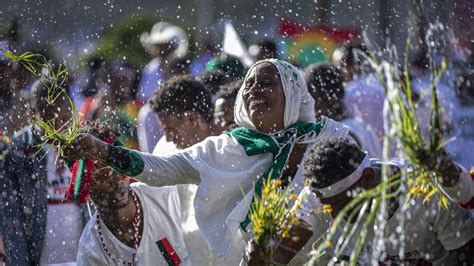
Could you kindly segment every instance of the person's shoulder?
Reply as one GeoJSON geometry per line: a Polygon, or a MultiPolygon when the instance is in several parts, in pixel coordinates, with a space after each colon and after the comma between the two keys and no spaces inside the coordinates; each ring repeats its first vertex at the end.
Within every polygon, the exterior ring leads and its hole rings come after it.
{"type": "Polygon", "coordinates": [[[152,154],[155,155],[160,156],[173,154],[179,151],[180,151],[173,142],[169,141],[166,140],[166,136],[164,134],[158,141],[153,150],[152,154]]]}
{"type": "Polygon", "coordinates": [[[180,216],[181,210],[180,197],[177,186],[162,186],[164,187],[149,186],[141,182],[137,182],[130,185],[130,186],[137,195],[141,202],[143,208],[145,212],[150,212],[153,217],[160,217],[160,215],[171,217],[171,219],[175,219],[180,216]]]}
{"type": "Polygon", "coordinates": [[[145,66],[143,70],[143,72],[144,74],[150,72],[152,72],[158,70],[161,64],[160,60],[159,59],[155,57],[156,58],[151,59],[145,66]]]}
{"type": "Polygon", "coordinates": [[[221,153],[225,151],[229,148],[239,146],[238,142],[232,137],[228,134],[219,134],[221,135],[214,136],[210,136],[205,139],[202,141],[184,150],[184,151],[188,150],[192,151],[199,150],[210,152],[208,151],[216,151],[217,153],[221,153]]]}

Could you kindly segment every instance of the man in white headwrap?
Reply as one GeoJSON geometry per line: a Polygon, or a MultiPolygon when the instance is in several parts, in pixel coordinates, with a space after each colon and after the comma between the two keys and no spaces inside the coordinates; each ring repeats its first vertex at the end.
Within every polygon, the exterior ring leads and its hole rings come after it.
{"type": "Polygon", "coordinates": [[[75,140],[75,144],[66,151],[65,155],[73,160],[86,154],[92,155],[110,165],[119,173],[136,178],[146,183],[161,186],[188,183],[198,184],[194,205],[197,223],[212,250],[217,256],[225,258],[231,249],[243,249],[244,245],[240,235],[248,229],[248,212],[254,194],[261,193],[261,184],[270,172],[273,178],[278,178],[298,192],[304,187],[300,164],[303,160],[308,149],[318,139],[333,136],[345,137],[348,133],[348,128],[327,118],[315,124],[314,103],[307,89],[304,79],[295,67],[284,61],[271,59],[257,62],[249,70],[237,97],[235,111],[235,121],[240,127],[227,134],[207,138],[203,141],[175,154],[160,157],[108,145],[90,135],[82,134],[75,140]]]}

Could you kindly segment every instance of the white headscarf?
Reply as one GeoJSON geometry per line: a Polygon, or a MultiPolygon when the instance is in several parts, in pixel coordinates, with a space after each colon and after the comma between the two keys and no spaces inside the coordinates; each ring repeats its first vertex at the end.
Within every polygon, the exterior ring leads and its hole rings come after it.
{"type": "Polygon", "coordinates": [[[256,128],[252,122],[244,103],[243,94],[247,79],[252,70],[258,65],[265,63],[269,63],[275,66],[279,73],[285,97],[284,124],[285,129],[298,121],[302,122],[315,123],[314,100],[309,93],[304,78],[296,67],[284,61],[276,59],[265,59],[257,62],[250,68],[238,93],[235,105],[234,119],[237,125],[255,130],[256,128]]]}

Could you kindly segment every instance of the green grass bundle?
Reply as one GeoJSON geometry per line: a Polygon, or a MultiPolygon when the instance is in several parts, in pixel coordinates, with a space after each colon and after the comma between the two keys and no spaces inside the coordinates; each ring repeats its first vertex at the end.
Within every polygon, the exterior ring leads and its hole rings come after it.
{"type": "Polygon", "coordinates": [[[64,86],[69,74],[67,67],[63,64],[60,64],[56,67],[51,64],[43,55],[35,53],[27,52],[17,55],[8,50],[0,49],[1,54],[0,55],[6,57],[19,64],[23,67],[37,79],[47,81],[48,87],[48,96],[46,100],[50,105],[63,96],[68,99],[71,110],[71,117],[69,121],[57,129],[55,120],[44,121],[38,118],[34,119],[33,123],[40,128],[43,132],[42,140],[48,143],[58,143],[58,152],[57,160],[64,149],[64,148],[70,145],[79,133],[79,122],[77,118],[77,111],[72,100],[66,92],[64,86]]]}
{"type": "Polygon", "coordinates": [[[282,190],[282,181],[278,179],[271,180],[269,177],[265,182],[260,197],[255,195],[254,203],[250,209],[250,219],[252,223],[253,232],[257,242],[264,250],[267,257],[267,261],[271,263],[272,261],[274,251],[281,242],[282,239],[290,238],[290,231],[292,226],[297,224],[298,220],[295,214],[299,207],[300,203],[296,202],[295,209],[294,207],[291,211],[289,207],[291,201],[295,201],[297,197],[296,195],[292,194],[290,189],[282,190]]]}
{"type": "MultiPolygon", "coordinates": [[[[351,245],[352,250],[348,264],[356,265],[365,242],[370,227],[378,222],[378,229],[386,220],[386,204],[389,200],[400,199],[406,203],[412,198],[418,196],[424,197],[424,202],[431,200],[439,200],[444,207],[448,208],[448,199],[440,192],[438,181],[441,177],[439,162],[445,158],[444,146],[448,143],[444,140],[444,135],[436,86],[447,65],[443,62],[440,70],[436,70],[432,65],[431,91],[432,97],[429,130],[427,140],[423,138],[413,99],[413,93],[408,72],[408,62],[405,58],[404,78],[400,80],[396,66],[386,61],[379,62],[372,56],[369,61],[384,89],[389,110],[389,116],[383,123],[391,128],[386,132],[384,142],[384,160],[388,160],[394,140],[398,142],[399,155],[411,161],[409,169],[402,169],[401,173],[394,176],[388,176],[388,166],[382,165],[382,182],[373,189],[364,190],[355,196],[352,200],[338,215],[333,221],[329,232],[310,254],[310,265],[317,264],[320,258],[328,255],[333,258],[340,258],[343,251],[351,245]],[[337,243],[333,245],[334,238],[338,230],[340,234],[337,243]],[[346,223],[342,226],[343,222],[355,219],[356,223],[346,223]]],[[[407,51],[410,43],[407,39],[407,51]]]]}
{"type": "MultiPolygon", "coordinates": [[[[406,173],[406,183],[408,190],[408,195],[407,200],[414,196],[425,195],[425,201],[429,200],[432,196],[437,195],[443,205],[447,207],[447,199],[440,191],[438,181],[443,177],[440,168],[440,163],[445,157],[444,147],[448,143],[444,139],[445,133],[443,129],[439,103],[436,86],[440,79],[446,68],[446,63],[443,61],[438,71],[432,63],[431,69],[432,73],[431,82],[431,110],[429,128],[427,140],[423,138],[421,129],[415,106],[408,68],[408,59],[405,57],[404,72],[404,79],[397,79],[397,72],[394,66],[385,61],[379,63],[372,57],[370,61],[377,75],[383,86],[386,94],[386,99],[390,112],[391,132],[389,137],[396,139],[399,143],[399,156],[406,158],[411,162],[411,171],[406,173]]],[[[410,41],[411,40],[407,39],[407,53],[410,41]]],[[[385,151],[389,148],[384,147],[385,151]]]]}

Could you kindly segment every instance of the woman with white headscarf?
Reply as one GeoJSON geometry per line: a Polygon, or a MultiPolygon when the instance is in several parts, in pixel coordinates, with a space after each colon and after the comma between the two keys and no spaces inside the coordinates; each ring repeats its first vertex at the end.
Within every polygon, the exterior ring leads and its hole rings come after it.
{"type": "Polygon", "coordinates": [[[240,127],[227,134],[207,138],[203,141],[177,153],[161,157],[109,145],[89,135],[80,135],[76,140],[76,144],[66,152],[66,156],[74,158],[82,157],[87,154],[102,160],[119,173],[136,178],[146,183],[160,186],[191,183],[198,184],[198,188],[194,203],[197,223],[214,253],[220,257],[226,257],[232,248],[242,249],[246,244],[239,236],[248,229],[248,213],[254,194],[260,194],[263,180],[271,173],[273,178],[278,178],[293,188],[295,193],[299,193],[303,186],[302,168],[298,166],[304,161],[305,153],[317,139],[336,136],[343,137],[348,135],[348,128],[330,119],[324,119],[316,124],[314,112],[314,102],[307,89],[304,79],[296,68],[288,63],[280,60],[271,59],[257,62],[249,69],[237,97],[235,108],[235,121],[240,127]]]}

